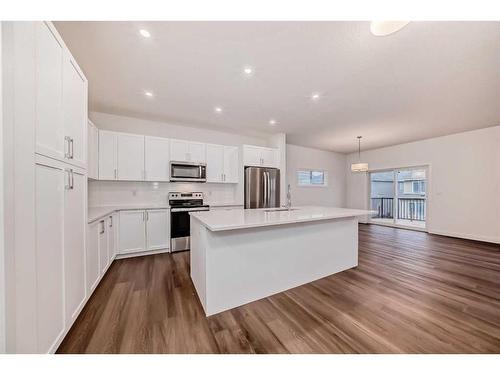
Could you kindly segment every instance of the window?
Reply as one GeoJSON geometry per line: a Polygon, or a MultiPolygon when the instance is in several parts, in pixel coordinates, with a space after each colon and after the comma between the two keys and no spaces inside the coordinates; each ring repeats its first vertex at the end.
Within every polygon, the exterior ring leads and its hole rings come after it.
{"type": "Polygon", "coordinates": [[[297,184],[300,186],[327,186],[327,172],[320,170],[297,170],[297,184]]]}

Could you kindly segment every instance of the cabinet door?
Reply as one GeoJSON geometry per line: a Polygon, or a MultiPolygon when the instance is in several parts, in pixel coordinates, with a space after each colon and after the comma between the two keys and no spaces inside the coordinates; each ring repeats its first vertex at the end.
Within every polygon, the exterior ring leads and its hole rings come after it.
{"type": "Polygon", "coordinates": [[[98,132],[99,136],[98,152],[99,166],[99,180],[115,180],[117,177],[117,138],[116,133],[112,132],[99,130],[98,132]]]}
{"type": "Polygon", "coordinates": [[[65,140],[69,141],[68,148],[69,152],[65,155],[68,162],[86,169],[87,163],[87,149],[86,145],[87,133],[87,81],[81,72],[76,63],[71,57],[69,52],[65,52],[63,62],[63,114],[64,132],[65,140]]]}
{"type": "Polygon", "coordinates": [[[145,139],[145,179],[148,181],[168,181],[169,179],[170,146],[170,139],[146,136],[145,139]]]}
{"type": "Polygon", "coordinates": [[[224,178],[224,146],[211,144],[206,144],[206,154],[207,172],[206,170],[207,178],[207,182],[223,182],[224,178]]]}
{"type": "Polygon", "coordinates": [[[96,127],[88,120],[88,128],[87,126],[88,132],[87,140],[88,146],[88,154],[87,159],[88,163],[87,167],[88,173],[88,178],[94,179],[98,180],[98,131],[96,127]]]}
{"type": "Polygon", "coordinates": [[[189,151],[189,143],[190,142],[181,140],[171,139],[170,144],[170,160],[173,161],[192,161],[190,160],[189,151]]]}
{"type": "Polygon", "coordinates": [[[206,154],[205,156],[206,148],[206,144],[202,143],[194,142],[190,142],[189,145],[189,160],[187,161],[190,161],[198,163],[205,163],[206,161],[206,154]]]}
{"type": "Polygon", "coordinates": [[[36,164],[35,169],[35,193],[36,231],[35,236],[36,256],[37,308],[37,326],[38,352],[46,353],[52,350],[55,343],[63,333],[65,325],[64,290],[64,245],[63,241],[64,235],[64,190],[65,172],[61,169],[45,165],[36,164]]]}
{"type": "Polygon", "coordinates": [[[100,225],[99,221],[95,221],[87,226],[87,233],[86,256],[86,265],[87,287],[87,292],[89,296],[97,285],[100,276],[99,255],[99,235],[100,225]]]}
{"type": "Polygon", "coordinates": [[[107,232],[106,219],[101,219],[103,220],[99,220],[99,235],[98,240],[99,244],[98,249],[99,247],[99,255],[100,275],[102,276],[105,272],[109,264],[108,241],[108,236],[107,232]]]}
{"type": "Polygon", "coordinates": [[[65,295],[66,315],[68,323],[73,322],[82,305],[86,297],[85,274],[85,235],[86,189],[87,181],[83,174],[73,172],[67,171],[69,182],[65,191],[64,232],[64,253],[65,295]]]}
{"type": "Polygon", "coordinates": [[[169,210],[164,209],[162,210],[146,210],[147,250],[169,249],[169,245],[170,219],[170,215],[169,210]]]}
{"type": "Polygon", "coordinates": [[[262,148],[261,150],[262,164],[263,166],[270,167],[275,167],[276,163],[275,162],[275,150],[266,148],[262,148]]]}
{"type": "Polygon", "coordinates": [[[62,70],[63,48],[53,31],[45,22],[38,22],[36,30],[36,101],[36,152],[46,156],[62,159],[64,158],[65,150],[64,133],[62,111],[62,70]]]}
{"type": "Polygon", "coordinates": [[[262,157],[261,148],[259,147],[248,146],[244,146],[243,152],[244,158],[244,165],[247,166],[261,166],[262,164],[262,157]]]}
{"type": "Polygon", "coordinates": [[[239,167],[240,169],[239,160],[239,151],[238,147],[230,146],[224,146],[224,183],[238,183],[239,179],[239,167]]]}
{"type": "Polygon", "coordinates": [[[118,154],[117,158],[118,180],[128,180],[137,181],[144,180],[144,136],[131,134],[118,133],[118,154]]]}
{"type": "Polygon", "coordinates": [[[145,250],[145,211],[141,210],[132,210],[130,211],[120,211],[119,216],[119,253],[125,253],[140,252],[145,250]]]}
{"type": "Polygon", "coordinates": [[[112,262],[116,254],[116,245],[115,224],[115,219],[114,215],[109,215],[106,220],[107,234],[108,257],[110,263],[112,262]]]}

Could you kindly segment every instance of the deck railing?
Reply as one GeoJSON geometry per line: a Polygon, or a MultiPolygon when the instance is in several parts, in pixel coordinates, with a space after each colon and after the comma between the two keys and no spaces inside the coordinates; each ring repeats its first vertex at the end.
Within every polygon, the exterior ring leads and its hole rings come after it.
{"type": "MultiPolygon", "coordinates": [[[[398,213],[397,218],[399,219],[415,221],[425,221],[426,217],[425,198],[398,198],[398,213]]],[[[393,219],[394,208],[393,205],[394,198],[384,198],[379,197],[375,198],[371,198],[371,209],[378,212],[371,217],[373,218],[386,218],[393,219]]]]}

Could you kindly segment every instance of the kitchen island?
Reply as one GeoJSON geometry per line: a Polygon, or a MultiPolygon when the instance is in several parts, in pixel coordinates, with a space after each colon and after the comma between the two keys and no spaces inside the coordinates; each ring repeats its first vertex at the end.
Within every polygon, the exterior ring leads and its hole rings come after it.
{"type": "Polygon", "coordinates": [[[372,211],[326,207],[308,207],[285,209],[237,209],[197,212],[190,213],[191,229],[191,277],[206,315],[212,315],[357,266],[358,260],[358,217],[372,213],[372,211]]]}

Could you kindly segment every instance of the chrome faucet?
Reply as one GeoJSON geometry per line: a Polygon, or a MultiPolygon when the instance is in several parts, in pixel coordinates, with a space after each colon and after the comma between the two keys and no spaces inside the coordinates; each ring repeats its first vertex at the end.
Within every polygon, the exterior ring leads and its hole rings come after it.
{"type": "Polygon", "coordinates": [[[291,186],[292,185],[288,184],[287,193],[287,202],[286,207],[289,211],[291,208],[291,186]]]}

